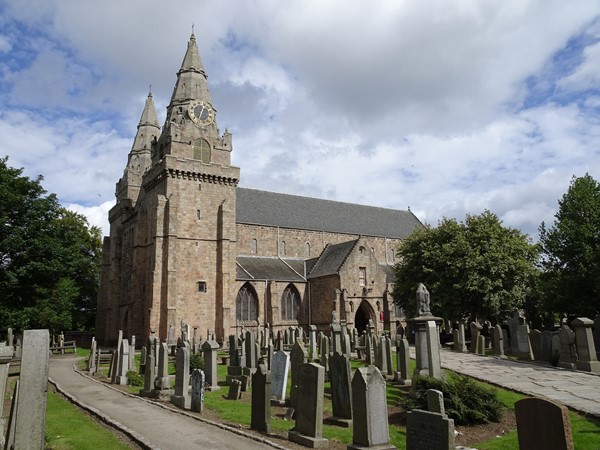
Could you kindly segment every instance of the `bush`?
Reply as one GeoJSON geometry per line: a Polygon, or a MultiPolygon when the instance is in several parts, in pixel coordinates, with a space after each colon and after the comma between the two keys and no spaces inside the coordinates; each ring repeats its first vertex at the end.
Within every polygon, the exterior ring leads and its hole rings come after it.
{"type": "Polygon", "coordinates": [[[469,377],[458,374],[451,374],[445,382],[431,377],[419,376],[413,378],[413,387],[409,395],[401,401],[406,410],[419,409],[427,410],[427,403],[426,390],[435,388],[443,393],[446,414],[459,425],[466,425],[481,424],[491,422],[499,422],[505,407],[498,399],[496,390],[480,383],[469,377]]]}
{"type": "Polygon", "coordinates": [[[191,372],[195,369],[205,370],[204,369],[204,362],[203,355],[201,354],[190,354],[190,372],[191,372]]]}
{"type": "Polygon", "coordinates": [[[127,384],[131,386],[141,387],[144,386],[144,381],[143,377],[136,372],[134,371],[128,371],[126,375],[127,377],[127,384]]]}

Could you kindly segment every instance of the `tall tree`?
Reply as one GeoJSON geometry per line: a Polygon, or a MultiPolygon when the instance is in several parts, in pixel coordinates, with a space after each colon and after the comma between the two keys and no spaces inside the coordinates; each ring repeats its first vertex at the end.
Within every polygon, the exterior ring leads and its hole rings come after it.
{"type": "Polygon", "coordinates": [[[0,161],[0,324],[4,327],[10,326],[20,329],[38,327],[49,328],[54,331],[76,328],[83,328],[92,324],[98,285],[100,254],[101,250],[100,231],[97,227],[90,227],[84,217],[62,208],[54,194],[47,194],[41,185],[42,177],[32,180],[22,175],[24,170],[8,167],[8,157],[0,161]]]}
{"type": "Polygon", "coordinates": [[[600,184],[588,174],[582,177],[573,177],[569,189],[558,202],[559,208],[553,225],[548,229],[543,222],[540,227],[540,239],[543,249],[543,266],[545,270],[542,277],[547,304],[554,312],[592,317],[600,311],[600,184]]]}
{"type": "Polygon", "coordinates": [[[430,292],[432,312],[445,318],[455,320],[472,317],[493,319],[509,313],[514,308],[523,306],[527,297],[529,283],[536,273],[537,247],[530,242],[529,238],[518,230],[504,227],[498,217],[488,210],[479,215],[467,215],[463,224],[453,219],[443,219],[437,227],[417,231],[406,240],[399,251],[400,261],[396,267],[396,277],[393,295],[395,300],[411,317],[415,312],[415,294],[418,283],[423,282],[430,292]]]}

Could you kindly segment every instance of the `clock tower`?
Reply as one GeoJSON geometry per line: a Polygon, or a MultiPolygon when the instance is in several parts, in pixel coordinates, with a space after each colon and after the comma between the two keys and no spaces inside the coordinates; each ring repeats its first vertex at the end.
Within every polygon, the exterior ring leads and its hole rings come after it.
{"type": "Polygon", "coordinates": [[[217,110],[213,104],[195,37],[192,33],[177,78],[161,132],[151,145],[151,161],[143,176],[136,205],[116,214],[119,204],[111,212],[111,254],[116,255],[111,265],[123,267],[128,259],[131,273],[121,275],[129,281],[121,289],[122,295],[101,297],[111,318],[103,321],[109,329],[97,330],[101,339],[103,332],[109,340],[122,328],[125,336],[136,335],[145,340],[152,330],[162,339],[172,341],[180,335],[180,323],[200,324],[200,333],[205,339],[207,328],[221,340],[232,332],[236,293],[231,291],[235,287],[236,265],[236,189],[240,174],[239,168],[231,166],[232,136],[227,130],[221,135],[217,121],[217,110]]]}

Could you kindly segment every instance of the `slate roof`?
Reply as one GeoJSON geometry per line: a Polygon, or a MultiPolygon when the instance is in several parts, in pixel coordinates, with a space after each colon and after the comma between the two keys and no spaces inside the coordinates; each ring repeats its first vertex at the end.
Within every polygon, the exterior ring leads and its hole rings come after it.
{"type": "Polygon", "coordinates": [[[301,282],[306,281],[305,277],[305,264],[303,259],[285,259],[285,263],[282,259],[275,257],[249,256],[238,256],[236,260],[237,266],[236,280],[269,280],[278,281],[301,282]]]}
{"type": "Polygon", "coordinates": [[[311,279],[338,273],[346,259],[359,240],[353,240],[344,243],[329,245],[325,248],[311,270],[307,278],[311,279]]]}
{"type": "Polygon", "coordinates": [[[237,222],[239,223],[342,233],[370,236],[405,239],[412,233],[414,229],[424,227],[411,211],[382,208],[278,193],[237,187],[237,222]]]}

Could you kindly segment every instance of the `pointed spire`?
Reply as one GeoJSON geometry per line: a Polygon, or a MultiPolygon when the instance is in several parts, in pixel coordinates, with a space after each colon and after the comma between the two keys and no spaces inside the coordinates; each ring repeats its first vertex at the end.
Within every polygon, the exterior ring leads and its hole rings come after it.
{"type": "Polygon", "coordinates": [[[187,50],[182,63],[179,73],[186,71],[192,71],[196,72],[201,73],[205,76],[204,68],[200,57],[198,48],[195,36],[193,32],[192,33],[188,45],[187,50]]]}
{"type": "Polygon", "coordinates": [[[142,114],[138,125],[138,129],[143,126],[153,126],[160,129],[160,126],[157,115],[154,105],[151,90],[148,94],[142,114]]]}

